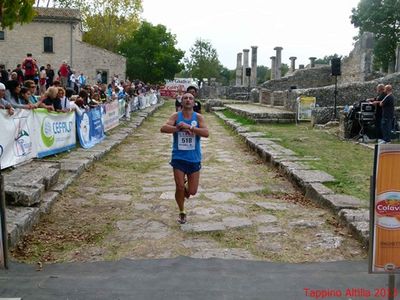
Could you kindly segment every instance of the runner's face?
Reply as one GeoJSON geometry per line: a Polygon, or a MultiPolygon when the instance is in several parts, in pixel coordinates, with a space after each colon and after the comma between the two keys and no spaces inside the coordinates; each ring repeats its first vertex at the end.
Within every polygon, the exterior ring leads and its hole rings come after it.
{"type": "Polygon", "coordinates": [[[183,106],[188,108],[192,108],[194,105],[194,97],[193,95],[189,93],[185,93],[182,98],[183,102],[183,106]]]}

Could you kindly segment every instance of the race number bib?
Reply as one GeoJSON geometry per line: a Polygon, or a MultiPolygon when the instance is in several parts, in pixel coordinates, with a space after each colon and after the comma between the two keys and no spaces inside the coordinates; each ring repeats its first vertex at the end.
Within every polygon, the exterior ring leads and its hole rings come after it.
{"type": "Polygon", "coordinates": [[[179,131],[178,134],[178,150],[195,150],[195,135],[185,131],[179,131]]]}

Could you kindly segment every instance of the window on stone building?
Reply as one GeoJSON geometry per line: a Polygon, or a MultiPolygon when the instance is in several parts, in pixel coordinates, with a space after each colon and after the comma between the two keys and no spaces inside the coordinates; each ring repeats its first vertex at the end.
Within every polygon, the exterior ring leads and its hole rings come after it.
{"type": "Polygon", "coordinates": [[[5,40],[5,32],[4,31],[0,31],[0,40],[5,40]]]}
{"type": "Polygon", "coordinates": [[[51,37],[44,37],[44,52],[51,52],[52,54],[53,50],[53,38],[51,37]]]}

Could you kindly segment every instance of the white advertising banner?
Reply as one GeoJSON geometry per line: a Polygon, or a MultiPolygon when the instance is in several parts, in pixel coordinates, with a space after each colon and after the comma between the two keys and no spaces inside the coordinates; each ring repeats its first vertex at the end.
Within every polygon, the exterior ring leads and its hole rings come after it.
{"type": "Polygon", "coordinates": [[[61,113],[49,112],[45,109],[35,109],[33,115],[34,117],[35,135],[37,143],[37,155],[39,158],[65,151],[75,147],[76,145],[76,137],[75,114],[74,112],[66,113],[61,113]]]}
{"type": "Polygon", "coordinates": [[[1,130],[0,139],[0,161],[2,169],[15,165],[28,160],[36,156],[36,148],[34,144],[35,139],[34,134],[33,114],[31,110],[16,109],[12,116],[8,115],[7,110],[0,110],[0,126],[1,130]]]}
{"type": "Polygon", "coordinates": [[[113,101],[104,105],[103,106],[103,118],[104,130],[105,132],[119,125],[119,102],[116,100],[113,101]]]}

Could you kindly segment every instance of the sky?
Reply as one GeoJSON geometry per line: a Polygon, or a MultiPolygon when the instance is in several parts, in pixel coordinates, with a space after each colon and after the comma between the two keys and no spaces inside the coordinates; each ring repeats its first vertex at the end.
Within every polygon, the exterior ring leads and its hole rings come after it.
{"type": "MultiPolygon", "coordinates": [[[[229,69],[236,69],[237,53],[254,46],[258,46],[257,64],[270,67],[271,63],[270,57],[275,55],[274,47],[278,46],[283,47],[282,54],[282,63],[290,64],[289,56],[297,56],[296,67],[300,64],[309,65],[309,57],[322,58],[336,53],[347,57],[355,44],[353,38],[359,31],[350,23],[351,9],[357,7],[360,0],[201,0],[197,1],[169,0],[164,1],[156,0],[143,0],[143,9],[142,18],[154,25],[160,24],[165,25],[170,32],[176,36],[178,48],[185,51],[187,56],[196,39],[207,40],[216,49],[221,63],[229,69]]],[[[251,50],[248,57],[251,65],[251,50]]]]}

